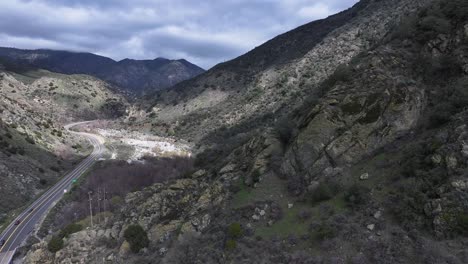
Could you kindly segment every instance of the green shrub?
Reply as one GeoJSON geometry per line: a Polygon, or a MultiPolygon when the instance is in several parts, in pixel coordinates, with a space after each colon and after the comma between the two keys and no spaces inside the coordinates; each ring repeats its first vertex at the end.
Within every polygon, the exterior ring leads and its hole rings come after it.
{"type": "Polygon", "coordinates": [[[336,69],[332,76],[330,76],[330,81],[335,82],[333,83],[342,82],[346,82],[350,80],[352,76],[352,74],[351,67],[347,65],[339,65],[336,69]]]}
{"type": "Polygon", "coordinates": [[[418,14],[418,16],[412,15],[402,21],[398,27],[394,31],[393,38],[403,39],[410,38],[414,38],[422,44],[435,37],[439,34],[445,34],[450,33],[453,24],[458,25],[465,23],[465,22],[468,17],[468,2],[464,0],[452,0],[448,1],[438,1],[418,14]]]}
{"type": "Polygon", "coordinates": [[[38,131],[34,131],[34,133],[40,140],[42,138],[42,134],[38,131]]]}
{"type": "Polygon", "coordinates": [[[35,144],[35,140],[32,138],[28,136],[24,139],[27,141],[27,142],[34,145],[35,144]]]}
{"type": "Polygon", "coordinates": [[[225,246],[226,249],[231,250],[235,249],[237,246],[237,242],[235,240],[229,239],[231,240],[227,240],[225,246]]]}
{"type": "Polygon", "coordinates": [[[468,213],[461,213],[456,216],[457,230],[460,234],[468,234],[468,213]]]}
{"type": "Polygon", "coordinates": [[[75,149],[80,149],[83,147],[79,144],[74,144],[76,145],[72,145],[72,148],[75,149]]]}
{"type": "Polygon", "coordinates": [[[254,183],[258,183],[260,180],[261,173],[259,173],[261,172],[257,169],[253,171],[251,176],[252,178],[252,182],[254,183]]]}
{"type": "Polygon", "coordinates": [[[243,230],[240,223],[233,223],[228,227],[228,231],[227,232],[229,237],[234,238],[238,238],[242,236],[243,234],[243,230]]]}
{"type": "Polygon", "coordinates": [[[350,81],[352,76],[352,72],[351,67],[345,64],[342,64],[337,67],[333,74],[328,77],[328,78],[323,84],[321,95],[322,95],[330,88],[336,85],[337,83],[342,82],[346,82],[350,81]]]}
{"type": "Polygon", "coordinates": [[[125,201],[119,196],[113,196],[110,200],[111,205],[114,206],[119,206],[125,201]]]}
{"type": "Polygon", "coordinates": [[[437,128],[449,122],[452,116],[455,112],[454,106],[450,103],[448,102],[444,102],[435,106],[433,111],[429,117],[429,128],[437,128]]]}
{"type": "Polygon", "coordinates": [[[312,236],[315,240],[322,241],[328,239],[330,239],[336,236],[336,229],[331,226],[327,224],[323,223],[322,222],[314,232],[313,230],[312,236]]]}
{"type": "Polygon", "coordinates": [[[142,249],[149,246],[149,241],[147,233],[140,225],[130,225],[124,232],[124,238],[129,242],[132,252],[137,253],[142,249]]]}
{"type": "Polygon", "coordinates": [[[468,20],[468,2],[465,0],[451,0],[449,1],[442,1],[440,5],[442,11],[445,15],[445,16],[453,18],[461,22],[468,20]]]}
{"type": "Polygon", "coordinates": [[[419,20],[417,16],[410,16],[403,19],[398,27],[393,31],[392,35],[392,39],[401,39],[399,40],[408,39],[414,37],[415,32],[418,21],[419,20]]]}
{"type": "Polygon", "coordinates": [[[337,192],[339,188],[338,185],[330,182],[321,182],[316,189],[311,192],[309,198],[310,196],[310,201],[313,203],[317,203],[325,201],[330,199],[334,197],[337,192]]]}
{"type": "Polygon", "coordinates": [[[48,250],[53,253],[54,253],[62,249],[64,244],[63,241],[63,239],[57,236],[53,236],[49,242],[48,245],[48,250]]]}
{"type": "Polygon", "coordinates": [[[356,184],[353,184],[347,191],[345,195],[345,200],[348,204],[349,206],[354,207],[362,205],[366,203],[370,198],[370,191],[367,187],[356,184]]]}
{"type": "Polygon", "coordinates": [[[296,124],[289,118],[284,118],[277,122],[275,129],[276,136],[279,141],[285,146],[290,142],[295,135],[296,124]]]}
{"type": "Polygon", "coordinates": [[[425,30],[431,30],[437,33],[446,34],[444,33],[449,33],[451,28],[450,22],[446,19],[438,17],[433,16],[429,16],[424,18],[423,18],[420,23],[420,27],[425,30]]]}
{"type": "Polygon", "coordinates": [[[453,89],[452,90],[447,92],[449,92],[451,97],[450,100],[454,106],[454,107],[458,109],[463,109],[467,104],[468,106],[468,78],[461,78],[452,86],[448,87],[453,89]]]}
{"type": "Polygon", "coordinates": [[[424,188],[419,179],[410,179],[398,185],[395,194],[390,197],[390,212],[398,223],[407,230],[424,227],[427,224],[424,212],[424,206],[428,201],[426,196],[422,190],[424,188]]]}
{"type": "Polygon", "coordinates": [[[359,113],[362,111],[363,107],[359,101],[357,100],[355,100],[342,105],[341,104],[341,109],[345,114],[354,115],[359,113]]]}
{"type": "Polygon", "coordinates": [[[452,55],[442,55],[433,59],[432,60],[430,66],[432,67],[428,73],[433,77],[437,78],[444,77],[444,80],[449,77],[453,77],[462,74],[463,70],[463,65],[457,57],[452,55]]]}
{"type": "Polygon", "coordinates": [[[26,152],[24,148],[18,148],[18,154],[20,155],[24,155],[26,152]]]}
{"type": "Polygon", "coordinates": [[[17,154],[18,150],[18,148],[13,146],[9,146],[7,149],[8,152],[12,154],[17,154]]]}

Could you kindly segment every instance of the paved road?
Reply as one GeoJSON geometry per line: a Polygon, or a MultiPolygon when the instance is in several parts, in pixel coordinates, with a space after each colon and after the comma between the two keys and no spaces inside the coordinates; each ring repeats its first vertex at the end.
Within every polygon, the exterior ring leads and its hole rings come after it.
{"type": "MultiPolygon", "coordinates": [[[[85,159],[72,171],[64,177],[54,186],[48,190],[18,216],[13,221],[0,236],[0,241],[4,239],[6,242],[0,249],[0,264],[8,264],[11,260],[14,251],[27,239],[34,229],[36,224],[46,215],[49,210],[64,194],[65,189],[69,190],[73,180],[79,177],[101,157],[104,151],[104,140],[100,137],[93,134],[69,131],[82,136],[88,139],[94,148],[93,152],[85,159]],[[19,224],[15,225],[18,220],[19,224]]],[[[88,122],[80,122],[71,124],[64,126],[68,131],[71,127],[88,122]]]]}

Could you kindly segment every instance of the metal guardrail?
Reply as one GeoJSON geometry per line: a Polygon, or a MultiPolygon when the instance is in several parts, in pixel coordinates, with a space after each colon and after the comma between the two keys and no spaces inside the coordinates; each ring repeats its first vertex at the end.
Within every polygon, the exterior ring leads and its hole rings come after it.
{"type": "Polygon", "coordinates": [[[7,253],[0,254],[1,258],[0,257],[1,261],[0,264],[9,264],[11,263],[16,252],[16,247],[14,250],[6,252],[7,253]]]}

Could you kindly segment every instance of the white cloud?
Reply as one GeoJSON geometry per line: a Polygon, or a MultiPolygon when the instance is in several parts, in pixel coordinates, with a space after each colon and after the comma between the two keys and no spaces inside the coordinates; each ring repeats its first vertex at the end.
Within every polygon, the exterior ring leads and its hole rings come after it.
{"type": "Polygon", "coordinates": [[[3,34],[0,34],[0,40],[1,46],[6,47],[12,47],[26,49],[39,49],[43,48],[56,49],[64,49],[79,50],[78,46],[65,46],[55,41],[46,39],[38,38],[21,37],[11,36],[3,34]]]}
{"type": "Polygon", "coordinates": [[[309,6],[305,6],[299,9],[298,14],[301,17],[312,20],[325,18],[334,13],[334,11],[332,11],[328,5],[321,3],[316,3],[316,4],[309,6]]]}
{"type": "Polygon", "coordinates": [[[203,67],[208,68],[219,62],[236,57],[275,36],[298,26],[316,19],[322,18],[350,6],[358,0],[207,0],[203,1],[183,0],[55,0],[9,0],[0,2],[0,46],[12,46],[22,48],[41,48],[64,49],[93,52],[117,59],[122,59],[127,57],[139,59],[156,57],[185,58],[203,67]]]}

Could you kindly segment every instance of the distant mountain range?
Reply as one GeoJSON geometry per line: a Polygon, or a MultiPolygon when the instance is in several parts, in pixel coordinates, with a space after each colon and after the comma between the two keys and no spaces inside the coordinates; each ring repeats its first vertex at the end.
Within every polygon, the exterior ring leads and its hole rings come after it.
{"type": "Polygon", "coordinates": [[[87,74],[101,79],[118,86],[126,90],[140,95],[167,88],[180,82],[194,77],[204,72],[203,69],[183,59],[177,60],[171,60],[163,58],[157,58],[153,60],[137,60],[125,59],[121,61],[116,61],[109,58],[90,53],[48,50],[43,49],[35,50],[26,50],[11,48],[0,48],[0,59],[7,60],[11,63],[18,63],[29,66],[36,67],[59,73],[68,74],[87,74]]]}

